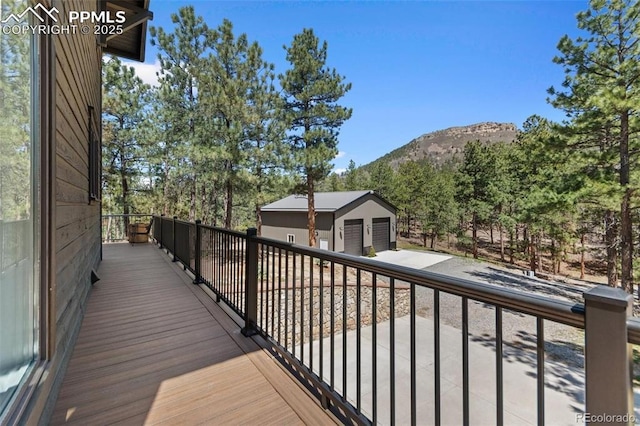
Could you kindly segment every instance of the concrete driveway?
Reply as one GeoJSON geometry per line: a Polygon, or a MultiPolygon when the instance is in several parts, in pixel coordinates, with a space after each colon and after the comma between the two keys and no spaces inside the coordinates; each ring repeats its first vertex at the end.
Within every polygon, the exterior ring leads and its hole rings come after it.
{"type": "Polygon", "coordinates": [[[372,259],[379,261],[412,268],[421,269],[434,265],[452,258],[449,256],[430,252],[407,250],[400,250],[396,251],[392,250],[388,250],[377,253],[378,254],[372,259]]]}

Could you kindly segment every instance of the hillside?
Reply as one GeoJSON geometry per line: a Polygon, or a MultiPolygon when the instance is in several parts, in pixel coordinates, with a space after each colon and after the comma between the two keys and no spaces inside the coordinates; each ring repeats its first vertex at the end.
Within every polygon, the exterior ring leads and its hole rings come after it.
{"type": "Polygon", "coordinates": [[[483,142],[511,142],[516,138],[518,131],[516,126],[511,123],[484,122],[465,126],[453,127],[421,135],[403,146],[394,150],[364,167],[366,168],[376,162],[381,161],[389,163],[394,168],[405,161],[428,159],[435,163],[441,163],[454,157],[461,152],[468,141],[479,140],[483,142]]]}

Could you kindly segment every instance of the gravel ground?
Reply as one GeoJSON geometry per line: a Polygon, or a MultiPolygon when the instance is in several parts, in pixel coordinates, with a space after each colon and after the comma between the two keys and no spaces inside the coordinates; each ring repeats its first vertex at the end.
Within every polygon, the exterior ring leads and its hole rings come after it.
{"type": "MultiPolygon", "coordinates": [[[[459,278],[472,280],[494,285],[542,295],[573,302],[581,303],[583,292],[593,287],[592,285],[556,283],[526,276],[519,270],[505,268],[467,258],[456,257],[428,267],[423,270],[459,278]]],[[[506,357],[514,357],[522,361],[535,363],[535,355],[537,340],[536,318],[504,309],[503,314],[503,341],[506,346],[505,353],[506,357]]],[[[584,363],[583,355],[584,335],[582,330],[550,321],[544,321],[545,350],[547,357],[573,367],[583,367],[584,363]]],[[[494,307],[470,300],[468,305],[469,319],[469,331],[472,340],[494,347],[496,326],[494,307]]],[[[440,322],[461,329],[462,301],[460,297],[449,294],[440,293],[440,322]]],[[[419,314],[428,318],[433,318],[433,290],[420,287],[417,291],[416,307],[419,314]]]]}

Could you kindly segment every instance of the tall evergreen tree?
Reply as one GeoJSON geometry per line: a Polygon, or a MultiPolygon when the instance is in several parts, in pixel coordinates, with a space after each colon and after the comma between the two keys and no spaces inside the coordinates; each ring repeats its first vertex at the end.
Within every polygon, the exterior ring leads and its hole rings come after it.
{"type": "Polygon", "coordinates": [[[250,94],[256,100],[260,74],[263,70],[270,71],[271,65],[262,60],[262,51],[258,43],[249,43],[246,33],[236,37],[233,32],[233,24],[226,18],[213,34],[211,45],[213,50],[198,73],[199,79],[202,83],[199,95],[209,123],[210,135],[215,141],[219,158],[222,166],[221,170],[224,192],[224,226],[231,229],[233,220],[234,195],[237,189],[248,189],[248,177],[246,173],[250,145],[247,132],[251,120],[255,120],[251,115],[257,113],[257,109],[250,110],[249,101],[250,94]]]}
{"type": "Polygon", "coordinates": [[[189,220],[195,220],[197,213],[197,195],[203,186],[211,183],[214,179],[207,179],[205,175],[211,168],[203,158],[202,148],[208,138],[209,128],[204,128],[206,117],[201,108],[199,96],[199,76],[206,53],[211,49],[213,34],[202,17],[196,15],[193,6],[186,6],[170,16],[175,30],[167,33],[163,28],[150,27],[151,45],[158,45],[158,57],[161,67],[159,79],[160,86],[157,101],[161,105],[157,112],[163,127],[163,145],[168,151],[165,158],[172,163],[167,166],[167,179],[172,172],[175,177],[166,180],[164,192],[167,200],[171,190],[178,192],[179,203],[171,207],[175,214],[181,214],[185,203],[189,220]]]}
{"type": "Polygon", "coordinates": [[[426,162],[424,168],[428,171],[424,174],[432,178],[425,182],[424,197],[424,220],[423,229],[428,230],[431,239],[430,246],[433,249],[438,238],[445,236],[453,231],[457,223],[458,211],[458,206],[455,200],[456,189],[455,184],[455,170],[451,166],[446,164],[440,168],[435,168],[426,162]],[[428,168],[432,168],[431,172],[428,168]]]}
{"type": "Polygon", "coordinates": [[[369,185],[368,176],[365,171],[358,167],[356,165],[354,161],[350,159],[347,169],[345,173],[344,181],[345,189],[348,191],[352,191],[369,189],[368,187],[369,185]]]}
{"type": "Polygon", "coordinates": [[[337,154],[338,132],[343,122],[351,117],[351,109],[338,105],[338,100],[344,96],[351,87],[335,69],[328,68],[326,64],[328,46],[326,41],[321,43],[312,29],[305,29],[299,34],[295,35],[291,45],[285,48],[287,60],[292,67],[279,77],[285,101],[284,110],[290,131],[288,139],[292,149],[293,162],[296,173],[303,179],[298,186],[297,192],[308,195],[308,225],[310,246],[316,246],[315,225],[315,204],[314,195],[316,185],[330,173],[332,168],[331,162],[337,154]]]}
{"type": "Polygon", "coordinates": [[[254,76],[250,81],[247,100],[248,114],[248,120],[246,124],[247,157],[250,185],[246,188],[253,202],[253,207],[258,235],[261,235],[262,219],[260,208],[265,204],[283,196],[291,189],[287,177],[284,173],[287,167],[288,156],[286,144],[284,143],[286,126],[278,116],[283,103],[275,86],[274,65],[260,59],[262,49],[252,49],[249,55],[256,55],[255,59],[249,60],[259,65],[254,76]]]}
{"type": "Polygon", "coordinates": [[[424,195],[428,177],[425,174],[423,167],[417,161],[407,161],[400,165],[396,174],[394,184],[396,188],[396,198],[393,200],[400,211],[399,219],[402,224],[403,231],[409,236],[411,231],[413,220],[419,217],[422,218],[424,210],[424,195]]]}
{"type": "Polygon", "coordinates": [[[386,162],[378,161],[371,166],[370,173],[370,187],[379,195],[390,202],[394,197],[393,192],[393,187],[394,171],[390,165],[386,162]]]}
{"type": "Polygon", "coordinates": [[[459,170],[457,180],[456,197],[459,204],[470,219],[472,234],[472,253],[474,258],[478,258],[478,232],[480,225],[488,220],[495,205],[495,194],[491,184],[495,177],[495,154],[488,145],[477,140],[469,142],[465,145],[463,152],[463,162],[459,170]]]}
{"type": "Polygon", "coordinates": [[[117,58],[113,57],[103,66],[103,178],[107,184],[103,194],[104,202],[106,209],[113,209],[112,213],[120,213],[127,214],[131,213],[133,186],[137,183],[136,179],[140,174],[143,168],[143,161],[146,154],[144,131],[147,114],[145,110],[149,101],[150,87],[142,82],[140,78],[136,76],[134,69],[125,65],[117,58]]]}
{"type": "MultiPolygon", "coordinates": [[[[640,123],[638,119],[640,86],[640,3],[630,0],[592,0],[587,11],[579,13],[577,17],[578,27],[589,35],[573,40],[565,35],[558,44],[560,55],[553,60],[563,66],[566,75],[563,84],[567,91],[560,91],[550,88],[551,104],[567,112],[571,120],[570,128],[573,138],[564,146],[576,153],[591,184],[600,187],[608,203],[618,205],[620,225],[619,234],[622,287],[629,292],[633,292],[633,249],[632,204],[638,185],[638,176],[633,171],[637,169],[638,161],[640,123]]],[[[605,221],[615,222],[613,211],[607,207],[605,221]]]]}

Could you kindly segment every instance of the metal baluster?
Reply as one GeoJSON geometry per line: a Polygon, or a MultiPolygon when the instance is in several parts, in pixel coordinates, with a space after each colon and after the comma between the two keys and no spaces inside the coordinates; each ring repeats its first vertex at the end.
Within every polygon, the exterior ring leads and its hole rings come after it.
{"type": "Polygon", "coordinates": [[[395,348],[395,279],[391,277],[390,280],[390,367],[389,371],[390,375],[390,424],[391,426],[395,425],[396,404],[395,401],[396,391],[395,386],[396,382],[395,373],[395,357],[396,353],[395,348]]]}
{"type": "Polygon", "coordinates": [[[362,375],[361,368],[361,269],[358,268],[356,272],[356,338],[356,375],[357,379],[356,400],[356,405],[357,411],[360,415],[362,406],[361,405],[361,379],[362,375]]]}
{"type": "Polygon", "coordinates": [[[314,362],[313,353],[313,344],[314,334],[313,330],[314,308],[313,299],[314,277],[314,259],[311,255],[309,258],[310,279],[309,282],[309,370],[313,373],[313,366],[314,362]]]}
{"type": "Polygon", "coordinates": [[[346,403],[347,399],[347,323],[348,319],[347,308],[347,266],[343,264],[343,292],[342,315],[343,320],[342,323],[342,339],[343,343],[342,352],[342,376],[343,398],[346,403]]]}
{"type": "Polygon", "coordinates": [[[415,284],[411,282],[410,287],[410,363],[411,389],[410,393],[411,405],[411,425],[415,426],[417,421],[416,383],[416,318],[415,295],[415,284]]]}
{"type": "Polygon", "coordinates": [[[335,263],[331,260],[330,269],[330,292],[331,290],[330,299],[331,308],[330,319],[330,350],[331,354],[330,359],[330,387],[331,391],[334,391],[335,379],[335,293],[335,263]]]}
{"type": "Polygon", "coordinates": [[[377,293],[377,274],[372,272],[372,316],[371,314],[372,322],[372,405],[373,409],[372,421],[375,425],[377,422],[377,293]]]}
{"type": "Polygon", "coordinates": [[[544,375],[545,369],[545,360],[544,337],[544,321],[542,317],[537,317],[537,393],[537,406],[538,426],[544,426],[545,422],[545,379],[544,375]]]}
{"type": "Polygon", "coordinates": [[[440,291],[436,289],[433,290],[434,300],[434,386],[435,408],[435,425],[438,426],[441,424],[441,359],[440,355],[441,351],[440,316],[440,291]]]}
{"type": "Polygon", "coordinates": [[[463,425],[469,425],[469,355],[468,326],[468,300],[466,297],[462,297],[462,340],[463,384],[463,425]]]}
{"type": "Polygon", "coordinates": [[[499,305],[495,307],[496,323],[496,405],[497,425],[502,426],[504,423],[503,378],[503,341],[502,318],[502,309],[499,305]]]}

